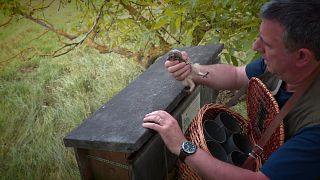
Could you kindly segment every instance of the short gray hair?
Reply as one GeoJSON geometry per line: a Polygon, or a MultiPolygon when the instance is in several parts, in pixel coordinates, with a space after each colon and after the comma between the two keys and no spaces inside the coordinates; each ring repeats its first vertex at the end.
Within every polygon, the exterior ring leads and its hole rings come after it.
{"type": "Polygon", "coordinates": [[[283,35],[283,39],[287,49],[291,52],[300,48],[306,48],[314,52],[317,60],[320,61],[320,0],[272,0],[268,2],[261,8],[260,15],[262,19],[265,19],[278,22],[284,27],[285,31],[283,35]]]}

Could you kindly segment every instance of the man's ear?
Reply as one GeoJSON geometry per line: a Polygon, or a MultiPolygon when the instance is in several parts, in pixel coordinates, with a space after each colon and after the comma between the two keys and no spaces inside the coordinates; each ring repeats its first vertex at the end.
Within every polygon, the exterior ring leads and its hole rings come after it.
{"type": "Polygon", "coordinates": [[[298,50],[298,60],[296,62],[296,66],[301,67],[302,67],[312,62],[312,61],[315,57],[313,52],[306,48],[302,48],[298,50]]]}

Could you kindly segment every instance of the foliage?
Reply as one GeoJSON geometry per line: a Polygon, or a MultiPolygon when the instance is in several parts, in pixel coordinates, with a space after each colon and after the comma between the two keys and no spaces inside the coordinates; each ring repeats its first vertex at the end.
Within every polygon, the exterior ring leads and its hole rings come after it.
{"type": "Polygon", "coordinates": [[[129,57],[133,57],[146,66],[150,65],[155,58],[173,48],[185,46],[192,46],[209,43],[224,43],[226,48],[222,56],[227,62],[236,65],[242,64],[252,59],[255,55],[254,51],[250,51],[252,42],[257,34],[259,20],[258,15],[259,9],[264,1],[246,0],[233,1],[223,0],[218,0],[214,1],[210,0],[165,0],[161,1],[141,0],[131,1],[127,0],[113,1],[107,1],[91,0],[83,1],[77,0],[73,2],[69,1],[50,2],[42,1],[38,3],[32,1],[23,3],[16,1],[3,1],[1,8],[3,12],[11,17],[23,17],[32,21],[67,39],[69,42],[61,45],[63,47],[55,51],[52,56],[62,55],[85,42],[85,46],[96,48],[101,53],[107,53],[114,52],[129,57]],[[75,11],[78,11],[77,15],[70,24],[68,28],[52,22],[44,12],[50,6],[54,7],[59,11],[66,8],[75,7],[75,11]]]}

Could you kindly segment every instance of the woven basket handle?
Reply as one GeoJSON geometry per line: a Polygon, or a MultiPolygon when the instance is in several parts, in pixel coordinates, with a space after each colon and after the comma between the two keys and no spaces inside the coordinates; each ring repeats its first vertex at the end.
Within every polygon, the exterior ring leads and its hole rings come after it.
{"type": "Polygon", "coordinates": [[[251,153],[250,152],[249,156],[242,166],[244,168],[252,170],[256,168],[255,166],[256,158],[260,156],[263,151],[263,148],[266,144],[272,135],[280,124],[284,118],[296,103],[299,99],[306,91],[311,85],[312,83],[319,73],[320,69],[320,62],[317,67],[313,71],[310,76],[306,79],[301,86],[299,86],[297,90],[292,96],[285,104],[278,114],[276,115],[275,119],[271,122],[269,126],[264,132],[261,137],[258,141],[254,146],[251,153]]]}

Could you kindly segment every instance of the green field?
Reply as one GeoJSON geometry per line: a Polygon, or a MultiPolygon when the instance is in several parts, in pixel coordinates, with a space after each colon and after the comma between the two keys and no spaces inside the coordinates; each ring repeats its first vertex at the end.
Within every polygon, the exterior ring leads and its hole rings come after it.
{"type": "MultiPolygon", "coordinates": [[[[77,126],[92,113],[142,73],[144,69],[133,60],[124,58],[116,54],[100,54],[94,50],[83,47],[79,47],[66,55],[55,58],[32,56],[36,53],[47,53],[60,47],[57,37],[54,33],[48,32],[42,27],[30,21],[22,19],[14,22],[9,25],[0,28],[0,128],[0,179],[79,179],[80,177],[74,154],[73,149],[64,147],[63,140],[67,133],[77,126]]],[[[73,24],[74,8],[63,9],[57,13],[56,9],[45,10],[46,15],[60,28],[69,29],[73,24]]],[[[7,17],[0,16],[1,23],[5,21],[7,17]]]]}

